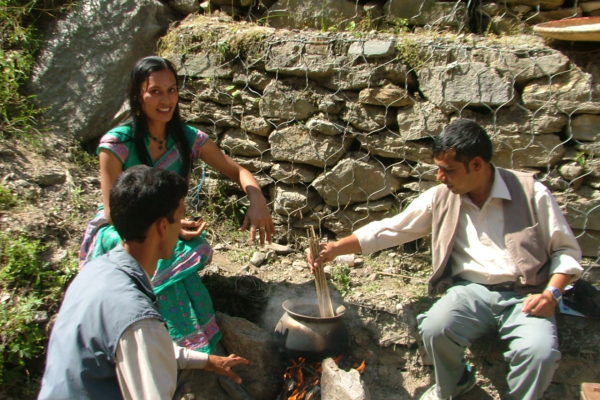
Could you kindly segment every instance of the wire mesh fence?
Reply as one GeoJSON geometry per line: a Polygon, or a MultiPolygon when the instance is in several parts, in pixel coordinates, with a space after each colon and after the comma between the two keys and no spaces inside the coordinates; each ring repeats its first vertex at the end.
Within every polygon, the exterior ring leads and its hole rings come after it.
{"type": "MultiPolygon", "coordinates": [[[[365,12],[366,2],[354,3],[356,14],[344,17],[335,25],[325,24],[312,30],[285,30],[253,23],[202,17],[189,18],[171,30],[161,43],[161,53],[175,62],[181,74],[181,107],[184,118],[209,134],[230,156],[254,173],[270,202],[278,228],[278,239],[291,242],[304,235],[306,226],[314,226],[322,236],[339,237],[371,221],[397,214],[417,195],[436,184],[430,146],[432,137],[454,118],[471,118],[483,125],[494,142],[494,163],[499,166],[537,172],[539,179],[551,189],[578,238],[590,265],[598,263],[600,246],[600,169],[598,137],[600,130],[600,68],[592,62],[600,56],[598,46],[552,47],[532,35],[492,35],[492,27],[509,17],[525,26],[548,16],[550,11],[582,13],[578,3],[565,7],[555,5],[542,1],[493,3],[503,10],[502,18],[492,18],[492,2],[466,2],[420,3],[415,16],[389,18],[382,14],[380,21],[365,12]],[[439,10],[438,18],[424,18],[426,10],[439,10]],[[386,29],[374,30],[376,22],[389,25],[386,29]]],[[[242,193],[201,164],[194,173],[203,182],[202,193],[220,197],[233,213],[241,213],[248,204],[242,193]]],[[[207,205],[199,191],[189,201],[201,212],[207,205]]],[[[381,2],[383,12],[393,7],[393,2],[381,2]]]]}

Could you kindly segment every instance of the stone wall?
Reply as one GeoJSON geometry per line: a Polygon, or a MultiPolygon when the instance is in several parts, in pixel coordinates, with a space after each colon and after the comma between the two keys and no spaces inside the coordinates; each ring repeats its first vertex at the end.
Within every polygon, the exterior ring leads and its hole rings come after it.
{"type": "MultiPolygon", "coordinates": [[[[436,184],[430,149],[430,136],[438,134],[444,125],[456,117],[477,119],[491,134],[495,149],[494,162],[500,166],[537,171],[559,200],[587,255],[596,259],[600,242],[600,170],[599,166],[600,112],[600,67],[590,61],[575,63],[570,55],[547,46],[532,36],[495,39],[461,35],[363,34],[276,30],[247,23],[235,23],[192,15],[170,31],[161,44],[162,54],[175,62],[183,79],[181,107],[185,119],[211,134],[228,153],[255,173],[269,198],[282,234],[288,236],[310,224],[342,236],[370,221],[394,214],[418,193],[436,184]]],[[[208,178],[206,188],[215,187],[208,178]]]]}
{"type": "Polygon", "coordinates": [[[431,0],[247,0],[171,0],[166,3],[173,8],[186,15],[194,12],[223,13],[236,18],[259,22],[278,28],[290,28],[332,30],[350,29],[358,27],[362,29],[386,29],[390,30],[422,28],[449,29],[466,32],[491,32],[502,34],[531,33],[531,25],[552,20],[575,17],[600,15],[600,4],[595,0],[464,0],[460,1],[452,0],[441,1],[431,0]]]}

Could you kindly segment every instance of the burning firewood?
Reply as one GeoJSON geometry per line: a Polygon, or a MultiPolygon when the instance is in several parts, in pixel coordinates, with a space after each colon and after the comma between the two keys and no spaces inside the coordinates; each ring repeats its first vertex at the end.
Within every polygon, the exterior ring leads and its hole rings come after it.
{"type": "MultiPolygon", "coordinates": [[[[289,361],[290,364],[285,371],[283,376],[284,380],[283,390],[277,398],[277,400],[321,400],[321,385],[322,365],[322,361],[308,362],[303,356],[289,361]]],[[[365,368],[365,361],[359,362],[348,357],[343,355],[332,358],[338,366],[343,369],[355,368],[361,375],[365,368]]]]}
{"type": "MultiPolygon", "coordinates": [[[[315,283],[319,307],[320,316],[326,318],[334,317],[335,316],[330,296],[326,278],[323,268],[323,264],[315,268],[315,283]]],[[[314,227],[310,226],[307,230],[307,234],[309,242],[309,249],[312,259],[316,259],[319,254],[319,240],[315,233],[314,227]]]]}

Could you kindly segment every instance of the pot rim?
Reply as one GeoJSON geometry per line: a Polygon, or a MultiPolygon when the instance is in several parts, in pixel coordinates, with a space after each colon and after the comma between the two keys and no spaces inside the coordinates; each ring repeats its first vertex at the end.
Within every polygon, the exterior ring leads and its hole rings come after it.
{"type": "Polygon", "coordinates": [[[320,317],[304,315],[292,310],[294,308],[303,305],[314,306],[318,309],[318,304],[311,302],[302,301],[301,299],[296,300],[288,299],[282,303],[282,308],[290,315],[296,318],[303,320],[314,321],[318,322],[321,321],[333,321],[338,319],[342,317],[346,310],[345,306],[334,303],[332,304],[336,314],[332,317],[320,317]]]}

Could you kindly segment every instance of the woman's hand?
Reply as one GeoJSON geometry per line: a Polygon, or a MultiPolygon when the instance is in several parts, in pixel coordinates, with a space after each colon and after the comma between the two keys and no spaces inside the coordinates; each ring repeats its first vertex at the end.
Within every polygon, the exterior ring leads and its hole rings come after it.
{"type": "Polygon", "coordinates": [[[201,219],[194,220],[184,219],[181,221],[181,225],[180,238],[187,241],[199,236],[206,228],[206,222],[201,219]]]}
{"type": "Polygon", "coordinates": [[[251,242],[255,242],[257,238],[257,232],[261,245],[264,245],[265,239],[270,243],[275,229],[270,212],[263,197],[263,201],[251,201],[250,207],[248,209],[241,228],[242,231],[249,229],[251,242]]]}
{"type": "Polygon", "coordinates": [[[213,141],[209,139],[204,145],[201,156],[202,160],[212,167],[219,171],[238,184],[247,195],[250,201],[250,206],[245,216],[241,230],[250,230],[250,238],[254,243],[258,237],[262,246],[266,240],[271,243],[274,230],[274,225],[264,197],[259,184],[253,176],[251,172],[241,166],[221,151],[213,141]]]}

